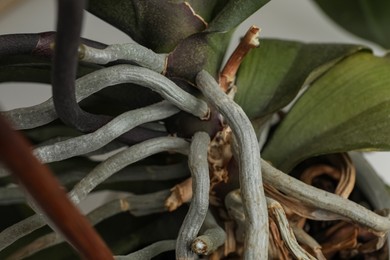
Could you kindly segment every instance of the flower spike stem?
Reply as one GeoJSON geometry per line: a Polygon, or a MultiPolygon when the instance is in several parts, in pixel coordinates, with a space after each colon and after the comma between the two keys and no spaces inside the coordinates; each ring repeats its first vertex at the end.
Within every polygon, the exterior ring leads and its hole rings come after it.
{"type": "Polygon", "coordinates": [[[250,50],[259,46],[259,36],[260,28],[254,25],[249,28],[246,34],[232,54],[228,60],[222,71],[220,75],[219,81],[221,89],[226,93],[228,92],[234,82],[237,71],[243,59],[250,50]]]}
{"type": "Polygon", "coordinates": [[[0,117],[0,158],[18,179],[22,185],[32,197],[34,201],[52,222],[57,230],[61,232],[70,244],[76,248],[85,259],[113,259],[111,252],[104,242],[92,227],[87,220],[70,201],[58,181],[53,176],[49,169],[43,165],[34,157],[27,141],[19,134],[11,129],[8,123],[0,117]],[[20,162],[20,158],[23,158],[23,163],[20,162]]]}

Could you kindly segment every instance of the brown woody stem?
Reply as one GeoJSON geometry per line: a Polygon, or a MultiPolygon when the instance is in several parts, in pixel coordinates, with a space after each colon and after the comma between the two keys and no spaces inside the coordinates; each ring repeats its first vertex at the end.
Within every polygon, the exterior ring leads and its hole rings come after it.
{"type": "Polygon", "coordinates": [[[8,168],[18,179],[22,185],[32,197],[34,201],[52,222],[57,230],[59,230],[64,236],[80,253],[86,259],[113,259],[112,254],[104,242],[92,227],[87,220],[68,199],[66,194],[57,179],[55,179],[49,169],[43,165],[32,155],[32,151],[28,143],[18,132],[14,131],[4,119],[0,118],[0,158],[8,168]],[[23,164],[19,159],[23,157],[23,164]]]}
{"type": "Polygon", "coordinates": [[[247,32],[228,60],[221,73],[220,74],[219,81],[221,89],[226,93],[230,88],[235,79],[235,76],[240,65],[242,61],[245,56],[250,50],[259,46],[259,40],[258,40],[260,29],[256,25],[252,25],[247,32]]]}

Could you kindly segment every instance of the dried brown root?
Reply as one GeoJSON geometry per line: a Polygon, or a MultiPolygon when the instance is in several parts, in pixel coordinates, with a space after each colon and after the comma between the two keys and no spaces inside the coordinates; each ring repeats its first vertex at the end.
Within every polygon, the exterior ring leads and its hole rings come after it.
{"type": "Polygon", "coordinates": [[[190,201],[192,197],[192,178],[189,178],[174,186],[171,190],[171,195],[167,198],[165,202],[165,206],[169,212],[171,212],[175,210],[179,207],[184,203],[186,203],[190,201]]]}

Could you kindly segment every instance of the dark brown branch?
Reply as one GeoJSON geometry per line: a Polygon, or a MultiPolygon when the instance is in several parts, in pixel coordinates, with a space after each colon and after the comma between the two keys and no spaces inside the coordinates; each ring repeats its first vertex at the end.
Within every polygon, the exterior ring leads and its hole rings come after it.
{"type": "Polygon", "coordinates": [[[55,226],[64,236],[80,253],[85,259],[113,259],[111,252],[87,220],[69,200],[64,190],[46,166],[39,163],[39,161],[32,155],[32,151],[27,141],[17,132],[13,131],[7,122],[0,117],[0,159],[5,165],[18,179],[21,184],[31,196],[38,207],[42,210],[55,226]]]}
{"type": "Polygon", "coordinates": [[[259,42],[258,38],[259,36],[260,28],[253,25],[249,28],[247,32],[238,45],[228,60],[221,73],[220,72],[219,82],[221,89],[226,93],[230,88],[233,83],[234,83],[237,71],[242,61],[246,55],[250,50],[259,46],[259,42]]]}

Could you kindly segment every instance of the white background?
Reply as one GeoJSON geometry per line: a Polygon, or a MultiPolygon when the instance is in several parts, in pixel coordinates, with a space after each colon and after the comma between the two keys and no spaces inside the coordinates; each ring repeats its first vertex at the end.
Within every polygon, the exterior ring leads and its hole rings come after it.
{"type": "MultiPolygon", "coordinates": [[[[250,25],[255,24],[262,28],[261,37],[271,37],[304,41],[309,42],[328,42],[361,43],[371,46],[379,54],[383,53],[382,49],[363,40],[355,37],[339,28],[320,12],[310,0],[273,0],[262,9],[241,25],[235,36],[237,38],[242,35],[250,25]]],[[[18,4],[0,13],[0,34],[34,32],[54,30],[55,24],[56,1],[42,0],[18,0],[18,4]]],[[[50,87],[46,85],[32,84],[26,85],[19,83],[9,83],[0,85],[0,104],[2,111],[18,107],[34,105],[47,99],[50,95],[50,87]]],[[[91,15],[87,14],[82,36],[106,43],[121,43],[128,42],[129,38],[121,32],[102,22],[91,15]]],[[[390,153],[385,152],[366,154],[367,158],[373,163],[373,167],[390,183],[390,167],[389,163],[390,153]]],[[[237,39],[233,44],[237,43],[237,39]]]]}

